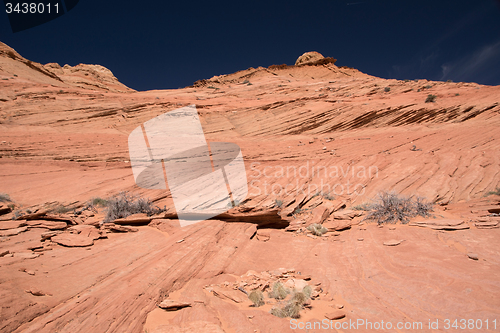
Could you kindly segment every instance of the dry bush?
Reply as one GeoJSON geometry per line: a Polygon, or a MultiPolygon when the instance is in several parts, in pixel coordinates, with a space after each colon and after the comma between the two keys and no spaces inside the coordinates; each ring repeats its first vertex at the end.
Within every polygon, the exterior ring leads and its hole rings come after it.
{"type": "Polygon", "coordinates": [[[139,213],[143,213],[149,216],[165,211],[165,209],[161,209],[153,205],[153,203],[148,199],[140,198],[131,195],[126,192],[121,192],[115,197],[107,200],[106,209],[106,213],[105,222],[109,222],[119,218],[124,218],[133,214],[139,213]]]}
{"type": "Polygon", "coordinates": [[[328,229],[323,226],[323,225],[315,223],[308,226],[307,229],[308,230],[314,235],[318,236],[322,236],[324,233],[328,232],[328,229]]]}
{"type": "Polygon", "coordinates": [[[287,303],[283,309],[287,317],[295,318],[299,318],[300,316],[300,311],[302,308],[302,304],[300,304],[297,302],[291,301],[287,303]]]}
{"type": "Polygon", "coordinates": [[[264,299],[263,293],[259,290],[253,290],[248,296],[248,297],[253,303],[255,307],[259,307],[265,304],[264,299]]]}
{"type": "Polygon", "coordinates": [[[290,317],[293,318],[300,318],[300,312],[303,308],[304,304],[310,297],[312,290],[310,286],[305,286],[302,292],[295,292],[290,300],[283,305],[279,305],[272,308],[270,313],[280,318],[290,317]]]}
{"type": "Polygon", "coordinates": [[[420,197],[414,198],[413,196],[407,197],[398,195],[394,192],[383,192],[379,194],[378,202],[370,206],[370,212],[365,219],[372,219],[377,220],[378,224],[387,223],[396,223],[397,221],[401,221],[401,223],[408,223],[410,218],[417,216],[429,217],[431,212],[433,211],[433,204],[425,201],[425,199],[420,197]]]}
{"type": "Polygon", "coordinates": [[[274,283],[272,290],[269,294],[269,297],[274,298],[277,300],[281,300],[285,298],[290,292],[282,283],[278,281],[279,282],[274,283]]]}
{"type": "Polygon", "coordinates": [[[282,318],[286,318],[287,316],[283,308],[279,307],[275,306],[277,307],[273,307],[270,311],[271,314],[277,317],[282,318]]]}
{"type": "Polygon", "coordinates": [[[88,203],[88,205],[94,207],[96,206],[105,207],[108,205],[108,201],[99,197],[93,197],[88,203]]]}
{"type": "Polygon", "coordinates": [[[312,287],[308,285],[304,287],[302,292],[306,297],[308,299],[311,297],[312,293],[312,287]]]}
{"type": "Polygon", "coordinates": [[[292,297],[291,301],[303,305],[305,302],[309,297],[302,291],[303,292],[295,292],[292,297]]]}

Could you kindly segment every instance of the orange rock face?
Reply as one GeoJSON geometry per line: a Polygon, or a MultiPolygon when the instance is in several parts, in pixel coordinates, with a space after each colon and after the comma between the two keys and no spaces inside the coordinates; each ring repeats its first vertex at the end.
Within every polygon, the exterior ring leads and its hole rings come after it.
{"type": "Polygon", "coordinates": [[[430,321],[449,319],[473,319],[484,324],[497,319],[500,306],[498,248],[500,244],[499,149],[500,87],[466,83],[386,80],[334,65],[334,59],[321,57],[303,66],[277,66],[253,68],[200,81],[184,89],[137,92],[121,84],[111,72],[100,65],[61,66],[53,63],[44,65],[29,61],[0,42],[0,191],[9,195],[11,201],[0,201],[0,234],[1,332],[292,332],[290,317],[280,318],[270,313],[271,309],[289,304],[298,290],[310,285],[310,298],[301,303],[296,325],[327,320],[333,325],[347,321],[391,322],[412,321],[423,323],[423,332],[430,321]],[[141,189],[134,182],[128,150],[128,133],[148,120],[169,111],[195,103],[207,142],[234,142],[241,148],[248,182],[248,197],[213,219],[181,227],[169,191],[141,189]],[[394,191],[406,196],[420,196],[435,204],[431,215],[412,218],[408,224],[378,225],[365,212],[380,191],[394,191]],[[155,216],[136,215],[104,223],[105,207],[88,205],[95,198],[108,198],[124,190],[149,199],[166,211],[155,216]],[[277,279],[290,290],[283,300],[268,297],[277,279]],[[255,289],[264,293],[265,305],[256,308],[246,295],[255,289]],[[306,229],[312,223],[321,224],[327,231],[319,237],[306,229]]]}

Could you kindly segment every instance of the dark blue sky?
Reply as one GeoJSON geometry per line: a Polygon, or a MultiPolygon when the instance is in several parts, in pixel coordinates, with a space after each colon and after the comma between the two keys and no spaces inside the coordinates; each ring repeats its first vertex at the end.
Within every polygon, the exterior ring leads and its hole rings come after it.
{"type": "Polygon", "coordinates": [[[0,40],[15,49],[26,58],[40,63],[55,62],[73,65],[80,63],[100,64],[110,69],[121,82],[137,90],[176,88],[191,85],[194,81],[249,68],[283,63],[293,64],[298,56],[307,51],[315,51],[338,59],[337,65],[353,67],[372,75],[387,78],[406,79],[425,78],[435,80],[463,81],[494,85],[500,85],[500,0],[435,0],[413,1],[391,0],[361,0],[264,1],[161,1],[81,0],[76,7],[61,17],[42,25],[13,34],[6,13],[0,14],[0,40]]]}

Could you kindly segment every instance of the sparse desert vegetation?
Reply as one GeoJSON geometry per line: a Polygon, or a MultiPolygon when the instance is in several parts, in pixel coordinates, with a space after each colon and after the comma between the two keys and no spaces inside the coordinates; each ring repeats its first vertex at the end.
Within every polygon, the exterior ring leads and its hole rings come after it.
{"type": "Polygon", "coordinates": [[[280,318],[284,318],[288,317],[293,318],[300,318],[300,311],[303,309],[304,305],[310,298],[311,292],[310,294],[311,287],[307,286],[301,291],[292,291],[288,290],[287,293],[292,295],[287,301],[285,298],[281,299],[281,300],[285,299],[284,301],[279,303],[270,310],[271,314],[280,318]],[[304,290],[308,287],[307,291],[304,290]]]}
{"type": "Polygon", "coordinates": [[[431,212],[433,211],[433,204],[428,202],[424,198],[409,196],[409,197],[396,194],[395,192],[384,192],[379,193],[377,202],[369,206],[369,212],[365,219],[377,220],[378,224],[389,223],[395,223],[399,221],[402,223],[408,223],[411,218],[417,216],[429,217],[431,212]]]}
{"type": "Polygon", "coordinates": [[[152,202],[148,199],[147,199],[132,195],[127,192],[121,192],[115,197],[111,198],[106,201],[106,207],[105,205],[106,213],[105,222],[109,222],[119,218],[124,218],[133,214],[139,213],[143,213],[149,216],[160,213],[165,210],[154,206],[152,202]]]}
{"type": "Polygon", "coordinates": [[[308,230],[314,235],[317,236],[321,236],[327,232],[328,232],[328,229],[323,226],[323,225],[315,223],[308,226],[307,229],[308,230]]]}
{"type": "Polygon", "coordinates": [[[498,187],[493,191],[486,192],[488,193],[486,194],[487,196],[490,195],[500,195],[500,187],[498,187]]]}
{"type": "Polygon", "coordinates": [[[10,202],[13,200],[11,200],[9,195],[4,193],[0,193],[0,202],[10,202]]]}
{"type": "MultiPolygon", "coordinates": [[[[56,80],[0,52],[0,73],[8,84],[0,91],[2,138],[0,142],[1,191],[11,195],[0,195],[0,280],[2,284],[0,331],[54,331],[94,332],[106,326],[117,332],[140,331],[158,332],[151,322],[167,325],[166,331],[215,332],[236,328],[246,332],[262,331],[281,332],[289,330],[290,318],[313,319],[329,318],[335,325],[358,318],[375,319],[376,313],[393,322],[404,317],[426,322],[438,318],[467,317],[472,309],[481,309],[480,318],[494,318],[500,293],[493,277],[500,274],[494,249],[499,247],[500,217],[498,160],[499,87],[467,83],[453,84],[423,80],[401,82],[374,77],[351,68],[322,65],[254,68],[205,80],[199,87],[165,91],[131,91],[103,69],[95,79],[91,65],[57,67],[33,63],[34,67],[58,73],[56,80]],[[127,152],[130,131],[153,118],[196,101],[207,143],[226,140],[239,146],[246,170],[236,179],[249,185],[247,197],[218,216],[186,227],[176,217],[172,193],[162,189],[138,189],[127,152]],[[384,193],[375,198],[377,189],[404,189],[404,193],[384,193]],[[162,308],[157,300],[171,297],[171,308],[162,308]],[[437,103],[423,103],[430,92],[437,96],[437,103]],[[168,214],[156,214],[164,205],[170,209],[168,214]],[[207,317],[211,323],[190,324],[207,317]],[[411,302],[398,301],[406,295],[415,299],[411,302]],[[128,190],[110,198],[108,193],[128,190]],[[83,78],[89,84],[74,84],[83,78]],[[474,292],[463,292],[468,285],[474,292]],[[429,319],[429,303],[433,310],[429,319]]],[[[208,178],[192,181],[194,195],[211,192],[208,178]]],[[[151,168],[139,177],[156,175],[151,168]]],[[[226,201],[206,200],[223,206],[226,201]]]]}
{"type": "Polygon", "coordinates": [[[251,292],[250,293],[248,297],[253,303],[255,307],[259,307],[265,304],[264,300],[264,296],[262,292],[259,290],[255,290],[251,292]]]}
{"type": "Polygon", "coordinates": [[[432,94],[429,94],[426,99],[425,102],[426,103],[435,102],[435,100],[437,96],[432,94]]]}

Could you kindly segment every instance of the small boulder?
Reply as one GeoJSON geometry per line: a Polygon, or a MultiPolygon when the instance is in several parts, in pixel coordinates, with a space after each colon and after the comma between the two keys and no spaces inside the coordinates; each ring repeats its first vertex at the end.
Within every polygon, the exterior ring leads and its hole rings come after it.
{"type": "Polygon", "coordinates": [[[31,228],[45,228],[51,230],[59,230],[64,229],[68,226],[66,222],[58,221],[37,220],[30,220],[28,221],[27,222],[27,226],[31,228]]]}
{"type": "Polygon", "coordinates": [[[330,320],[336,320],[344,318],[346,316],[345,312],[339,309],[329,313],[325,314],[325,317],[330,320]]]}
{"type": "Polygon", "coordinates": [[[295,64],[296,66],[301,65],[303,65],[313,63],[319,60],[324,59],[324,56],[320,54],[321,53],[314,51],[310,51],[312,52],[307,52],[302,55],[296,60],[295,64]]]}
{"type": "Polygon", "coordinates": [[[186,302],[181,302],[173,300],[169,300],[167,299],[163,301],[158,305],[159,307],[168,311],[174,311],[178,310],[182,308],[189,307],[191,306],[191,304],[186,302]]]}
{"type": "Polygon", "coordinates": [[[467,254],[468,258],[469,258],[473,260],[478,260],[479,258],[477,254],[473,253],[469,253],[467,254]]]}
{"type": "Polygon", "coordinates": [[[136,225],[147,224],[151,221],[151,217],[150,217],[143,213],[136,213],[138,214],[133,214],[125,218],[122,218],[114,220],[113,223],[123,225],[136,225]]]}
{"type": "Polygon", "coordinates": [[[400,244],[401,244],[402,241],[400,240],[390,240],[385,242],[384,241],[383,245],[388,246],[396,246],[400,244]]]}
{"type": "Polygon", "coordinates": [[[347,220],[352,219],[356,217],[361,216],[365,213],[362,211],[346,209],[345,210],[341,210],[333,213],[332,215],[334,219],[343,220],[347,220]]]}
{"type": "Polygon", "coordinates": [[[85,235],[80,234],[76,234],[64,233],[65,234],[60,234],[52,237],[51,240],[57,244],[69,247],[83,247],[92,246],[94,243],[94,239],[85,235]]]}

